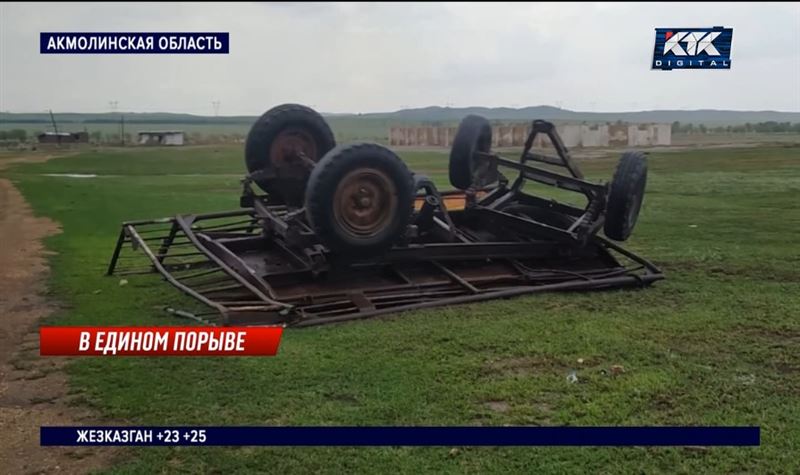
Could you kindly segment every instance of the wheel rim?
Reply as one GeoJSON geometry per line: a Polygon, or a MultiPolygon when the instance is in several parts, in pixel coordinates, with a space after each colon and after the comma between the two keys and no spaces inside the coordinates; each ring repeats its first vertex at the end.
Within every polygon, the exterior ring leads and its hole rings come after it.
{"type": "Polygon", "coordinates": [[[277,175],[285,177],[304,178],[308,175],[307,167],[302,166],[302,156],[317,162],[318,155],[317,144],[312,135],[307,131],[301,128],[293,127],[287,127],[277,134],[271,143],[269,153],[270,161],[277,175]]]}
{"type": "Polygon", "coordinates": [[[383,172],[375,169],[368,168],[354,170],[344,176],[334,194],[333,201],[334,218],[339,226],[349,234],[362,238],[374,236],[384,230],[389,223],[396,209],[397,201],[396,187],[392,180],[383,172]]]}

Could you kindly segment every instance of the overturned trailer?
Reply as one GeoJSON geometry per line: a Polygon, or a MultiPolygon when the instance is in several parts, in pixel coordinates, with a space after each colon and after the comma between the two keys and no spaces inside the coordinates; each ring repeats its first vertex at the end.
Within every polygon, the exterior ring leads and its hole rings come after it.
{"type": "Polygon", "coordinates": [[[449,178],[455,190],[439,191],[431,178],[411,172],[397,155],[381,145],[362,143],[337,146],[325,120],[313,110],[297,105],[281,105],[267,112],[254,124],[246,143],[247,176],[242,180],[241,210],[123,223],[107,274],[158,273],[173,286],[205,305],[201,311],[169,308],[171,313],[213,324],[306,326],[370,317],[408,310],[501,298],[546,291],[585,290],[645,286],[664,277],[655,265],[610,241],[626,241],[634,228],[642,202],[647,175],[646,158],[641,152],[624,152],[611,183],[587,182],[550,122],[535,121],[518,160],[510,160],[491,152],[491,125],[480,116],[467,116],[460,125],[450,153],[449,178]],[[526,193],[522,187],[530,181],[572,191],[585,196],[586,206],[578,207],[526,193]],[[555,150],[555,157],[534,152],[532,146],[537,134],[547,134],[555,150]],[[516,174],[512,181],[503,172],[516,174]]]}

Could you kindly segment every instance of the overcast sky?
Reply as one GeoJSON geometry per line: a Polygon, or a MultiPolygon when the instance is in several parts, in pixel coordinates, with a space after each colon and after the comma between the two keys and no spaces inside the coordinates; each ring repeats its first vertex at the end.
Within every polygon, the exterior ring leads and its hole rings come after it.
{"type": "Polygon", "coordinates": [[[87,4],[0,3],[0,110],[18,112],[58,111],[108,112],[110,101],[117,101],[120,110],[138,112],[166,111],[213,115],[212,101],[220,101],[220,115],[257,114],[280,102],[301,102],[327,112],[374,112],[432,105],[516,107],[545,104],[586,111],[713,108],[722,109],[800,111],[800,4],[735,3],[565,4],[357,4],[229,3],[209,4],[87,4]],[[230,32],[230,55],[39,55],[39,33],[45,31],[79,32],[100,31],[211,31],[230,32]],[[731,71],[651,71],[655,27],[707,27],[720,25],[734,28],[731,71]]]}

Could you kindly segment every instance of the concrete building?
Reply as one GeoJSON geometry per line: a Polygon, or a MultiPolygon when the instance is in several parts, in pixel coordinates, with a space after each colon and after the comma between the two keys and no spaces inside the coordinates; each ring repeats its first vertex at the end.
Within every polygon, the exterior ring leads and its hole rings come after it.
{"type": "Polygon", "coordinates": [[[671,124],[643,124],[641,125],[630,125],[628,128],[628,146],[634,146],[671,145],[671,124]]]}
{"type": "Polygon", "coordinates": [[[142,131],[138,132],[138,145],[163,145],[180,146],[184,144],[184,132],[172,130],[173,131],[142,131]]]}
{"type": "Polygon", "coordinates": [[[85,143],[89,143],[89,136],[87,132],[75,132],[77,133],[61,132],[57,133],[53,132],[44,132],[37,136],[38,143],[43,144],[62,144],[85,143]]]}
{"type": "Polygon", "coordinates": [[[604,124],[602,125],[582,125],[580,135],[580,147],[608,147],[610,138],[608,125],[604,124]]]}
{"type": "MultiPolygon", "coordinates": [[[[572,148],[654,146],[671,144],[671,124],[649,124],[631,125],[619,123],[615,124],[557,124],[558,133],[566,146],[572,148]]],[[[389,127],[389,146],[451,147],[457,128],[451,127],[413,126],[415,127],[389,127]]],[[[523,146],[530,129],[530,123],[520,124],[496,125],[492,126],[492,147],[512,147],[523,146]]],[[[539,134],[534,143],[534,147],[549,147],[549,141],[545,134],[539,134]]]]}

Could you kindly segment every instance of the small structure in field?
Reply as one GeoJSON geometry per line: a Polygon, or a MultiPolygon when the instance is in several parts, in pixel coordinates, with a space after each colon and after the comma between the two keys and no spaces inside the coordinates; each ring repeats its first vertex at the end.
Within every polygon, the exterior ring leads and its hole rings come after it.
{"type": "Polygon", "coordinates": [[[62,144],[85,143],[89,143],[89,134],[86,132],[77,132],[73,133],[63,132],[45,132],[39,134],[37,137],[39,144],[62,144]]]}
{"type": "Polygon", "coordinates": [[[138,145],[162,145],[179,146],[184,145],[184,137],[185,135],[183,131],[171,130],[165,131],[142,131],[138,132],[138,145]]]}

